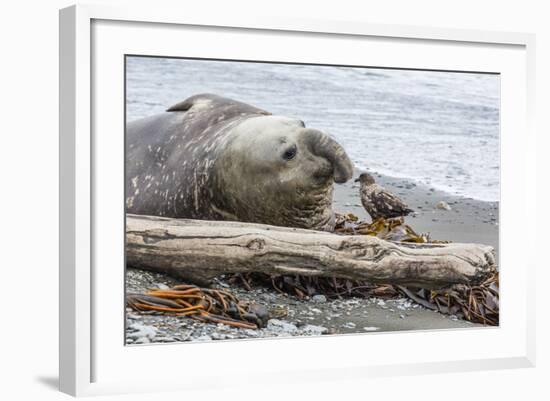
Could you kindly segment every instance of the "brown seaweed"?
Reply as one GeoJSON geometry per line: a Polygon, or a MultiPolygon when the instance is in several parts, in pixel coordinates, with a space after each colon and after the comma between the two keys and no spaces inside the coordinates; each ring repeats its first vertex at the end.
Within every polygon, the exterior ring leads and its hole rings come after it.
{"type": "Polygon", "coordinates": [[[234,295],[227,291],[219,289],[203,288],[191,285],[183,284],[167,289],[152,289],[144,294],[129,293],[126,297],[127,306],[137,311],[151,311],[189,317],[198,321],[212,323],[220,323],[239,328],[254,329],[265,326],[268,316],[267,310],[261,305],[253,303],[246,304],[238,300],[234,295]]]}
{"type": "MultiPolygon", "coordinates": [[[[425,307],[434,310],[476,323],[494,326],[499,324],[499,274],[496,269],[487,280],[476,286],[456,285],[446,289],[432,290],[405,287],[386,284],[382,285],[361,281],[336,278],[297,276],[277,276],[260,273],[236,274],[230,276],[230,280],[235,283],[239,283],[248,290],[257,285],[269,286],[279,292],[295,296],[300,299],[306,299],[315,295],[321,294],[331,298],[358,297],[366,298],[370,297],[393,298],[404,296],[425,307]]],[[[434,240],[427,234],[418,234],[409,225],[405,224],[403,217],[386,219],[382,218],[377,219],[370,223],[362,221],[351,213],[346,214],[337,214],[336,219],[335,233],[346,235],[371,235],[385,240],[418,243],[448,243],[449,241],[434,240]]]]}

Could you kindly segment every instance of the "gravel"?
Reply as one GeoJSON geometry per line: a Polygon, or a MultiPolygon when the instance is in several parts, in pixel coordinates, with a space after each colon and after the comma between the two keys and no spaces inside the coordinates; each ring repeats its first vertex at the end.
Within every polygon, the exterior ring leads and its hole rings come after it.
{"type": "MultiPolygon", "coordinates": [[[[358,298],[329,299],[320,294],[301,300],[296,297],[283,294],[268,288],[255,288],[250,291],[229,283],[222,277],[215,280],[212,286],[227,289],[243,301],[253,301],[266,307],[271,315],[266,327],[255,330],[230,327],[222,324],[202,323],[186,317],[180,317],[154,312],[137,312],[131,309],[126,308],[126,344],[131,345],[196,341],[210,341],[258,338],[304,336],[317,336],[331,334],[342,334],[397,329],[393,327],[379,328],[381,322],[410,321],[409,314],[421,311],[428,313],[423,307],[406,298],[386,300],[374,297],[366,299],[358,298]]],[[[135,269],[127,269],[126,292],[142,293],[152,288],[168,288],[182,283],[164,275],[135,269]]],[[[453,324],[452,320],[436,315],[449,324],[453,324]]]]}
{"type": "Polygon", "coordinates": [[[327,299],[325,295],[314,295],[312,298],[313,301],[317,303],[326,303],[327,301],[327,299]]]}

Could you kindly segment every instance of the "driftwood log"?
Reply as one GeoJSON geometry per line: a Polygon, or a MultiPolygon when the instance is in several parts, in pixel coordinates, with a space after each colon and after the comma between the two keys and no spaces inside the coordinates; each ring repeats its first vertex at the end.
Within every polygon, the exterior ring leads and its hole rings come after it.
{"type": "Polygon", "coordinates": [[[235,272],[261,272],[273,274],[335,277],[369,281],[375,283],[395,284],[428,288],[441,288],[456,284],[476,284],[483,280],[495,267],[493,248],[485,245],[452,243],[448,244],[421,244],[388,242],[371,236],[355,235],[342,235],[317,231],[239,222],[175,219],[147,216],[127,215],[126,226],[126,258],[128,266],[166,273],[180,278],[199,283],[203,283],[221,274],[235,272]]]}

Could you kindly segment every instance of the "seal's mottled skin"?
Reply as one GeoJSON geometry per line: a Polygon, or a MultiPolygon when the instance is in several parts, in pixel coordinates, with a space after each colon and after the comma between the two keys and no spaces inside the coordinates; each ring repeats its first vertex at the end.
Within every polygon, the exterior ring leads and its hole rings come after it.
{"type": "Polygon", "coordinates": [[[128,213],[212,220],[226,219],[277,225],[321,229],[332,229],[334,222],[332,206],[333,182],[346,182],[351,178],[353,166],[342,147],[324,133],[305,127],[301,121],[285,117],[273,116],[268,112],[240,102],[213,95],[196,95],[170,108],[164,113],[128,123],[126,133],[126,207],[128,213]]]}

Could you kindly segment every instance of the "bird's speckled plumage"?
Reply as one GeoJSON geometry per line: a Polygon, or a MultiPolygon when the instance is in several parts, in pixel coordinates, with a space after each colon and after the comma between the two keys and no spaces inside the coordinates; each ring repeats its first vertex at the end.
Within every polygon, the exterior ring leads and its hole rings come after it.
{"type": "Polygon", "coordinates": [[[360,195],[362,204],[373,220],[373,221],[379,218],[391,218],[405,216],[413,212],[406,203],[386,189],[378,184],[376,184],[374,179],[369,173],[362,173],[356,181],[360,181],[360,195]]]}

